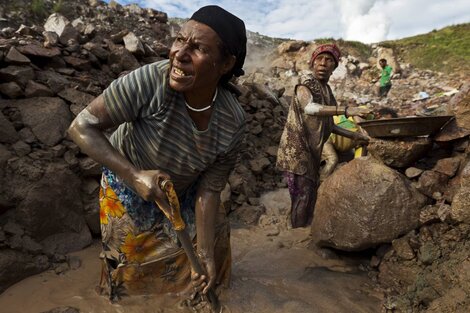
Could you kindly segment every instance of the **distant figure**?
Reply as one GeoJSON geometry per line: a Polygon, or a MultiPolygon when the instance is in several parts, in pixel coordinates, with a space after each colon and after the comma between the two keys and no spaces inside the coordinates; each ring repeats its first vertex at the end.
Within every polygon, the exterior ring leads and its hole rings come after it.
{"type": "Polygon", "coordinates": [[[292,227],[304,227],[310,225],[312,220],[319,182],[319,175],[321,156],[323,146],[332,132],[355,140],[364,144],[368,142],[368,137],[356,132],[352,132],[333,124],[333,115],[346,115],[347,117],[355,115],[366,115],[370,110],[357,107],[344,107],[338,106],[328,82],[331,75],[338,65],[341,53],[335,44],[325,44],[319,46],[313,53],[308,64],[313,71],[313,76],[295,87],[295,94],[291,103],[285,127],[280,142],[277,159],[277,167],[285,174],[292,202],[290,215],[292,227]],[[314,115],[307,115],[309,105],[317,108],[314,115]]]}
{"type": "Polygon", "coordinates": [[[388,65],[387,64],[387,60],[383,58],[379,60],[379,63],[382,68],[381,76],[379,81],[380,85],[379,90],[379,97],[382,98],[387,97],[387,95],[392,86],[391,81],[392,69],[393,68],[388,65]]]}

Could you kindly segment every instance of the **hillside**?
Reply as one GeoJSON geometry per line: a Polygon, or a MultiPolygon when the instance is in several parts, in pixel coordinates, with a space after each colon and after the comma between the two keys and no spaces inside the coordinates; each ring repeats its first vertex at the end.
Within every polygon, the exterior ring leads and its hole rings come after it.
{"type": "Polygon", "coordinates": [[[398,40],[382,42],[380,45],[391,47],[403,58],[404,62],[409,63],[418,68],[436,71],[448,74],[457,73],[467,76],[470,72],[470,23],[457,25],[451,26],[425,34],[405,38],[398,40]]]}
{"type": "MultiPolygon", "coordinates": [[[[456,73],[466,76],[470,73],[470,23],[466,23],[447,27],[424,34],[390,41],[380,42],[376,45],[392,48],[403,63],[408,63],[419,69],[436,71],[448,74],[456,73]]],[[[73,1],[61,0],[20,0],[11,2],[7,1],[0,3],[0,28],[8,26],[15,28],[21,25],[42,24],[51,13],[59,12],[72,19],[73,14],[73,7],[77,4],[73,1]]],[[[251,67],[252,60],[260,60],[259,56],[269,55],[279,44],[290,39],[273,38],[247,30],[248,44],[248,66],[251,67]]],[[[350,41],[339,39],[338,43],[347,53],[354,55],[362,61],[366,61],[373,50],[370,45],[355,41],[350,41]]],[[[171,18],[168,24],[181,24],[185,19],[171,18]]],[[[314,41],[318,43],[335,41],[330,38],[319,38],[314,41]]],[[[97,0],[92,2],[102,2],[97,0]]]]}

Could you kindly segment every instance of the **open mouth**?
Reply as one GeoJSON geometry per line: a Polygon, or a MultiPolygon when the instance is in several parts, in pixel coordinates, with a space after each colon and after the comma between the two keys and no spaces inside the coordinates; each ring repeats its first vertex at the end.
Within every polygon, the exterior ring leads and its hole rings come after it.
{"type": "Polygon", "coordinates": [[[174,67],[173,70],[173,72],[177,75],[182,77],[186,76],[186,73],[182,70],[178,68],[174,67]]]}

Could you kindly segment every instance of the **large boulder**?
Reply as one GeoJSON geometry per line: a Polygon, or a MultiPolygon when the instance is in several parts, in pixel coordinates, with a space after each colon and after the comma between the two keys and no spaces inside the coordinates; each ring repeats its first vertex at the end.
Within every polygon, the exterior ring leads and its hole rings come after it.
{"type": "Polygon", "coordinates": [[[460,127],[470,130],[470,83],[466,82],[462,87],[459,93],[452,98],[451,105],[455,108],[455,112],[457,124],[460,127]]]}
{"type": "Polygon", "coordinates": [[[348,251],[357,251],[376,246],[382,243],[388,243],[418,226],[420,210],[427,202],[427,198],[416,190],[404,176],[370,157],[356,159],[341,167],[322,183],[319,189],[312,227],[312,236],[319,246],[331,247],[348,251]]]}
{"type": "Polygon", "coordinates": [[[453,220],[457,222],[461,222],[465,223],[470,224],[470,161],[462,171],[460,181],[460,188],[454,197],[452,202],[450,215],[453,220]]]}

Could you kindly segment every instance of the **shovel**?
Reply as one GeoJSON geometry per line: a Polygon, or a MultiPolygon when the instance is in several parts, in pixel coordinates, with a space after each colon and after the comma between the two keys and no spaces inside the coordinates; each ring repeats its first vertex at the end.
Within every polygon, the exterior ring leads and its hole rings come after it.
{"type": "MultiPolygon", "coordinates": [[[[165,206],[161,205],[157,202],[158,206],[169,220],[170,221],[184,250],[190,262],[192,268],[198,275],[206,275],[200,263],[193,248],[192,242],[185,228],[185,224],[181,216],[179,200],[173,186],[173,183],[169,180],[161,180],[159,183],[160,188],[164,191],[168,199],[170,206],[170,211],[164,209],[165,206]]],[[[214,313],[221,313],[221,306],[217,296],[212,288],[207,291],[207,299],[214,313]]]]}

